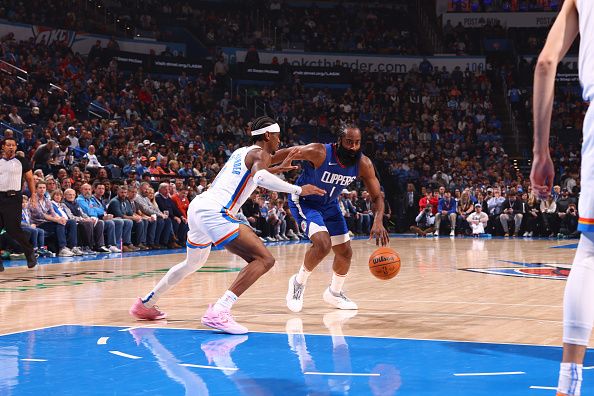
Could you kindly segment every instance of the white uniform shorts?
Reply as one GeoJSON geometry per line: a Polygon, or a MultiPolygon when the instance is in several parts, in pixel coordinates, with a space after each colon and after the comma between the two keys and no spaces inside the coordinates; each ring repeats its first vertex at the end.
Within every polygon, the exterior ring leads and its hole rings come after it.
{"type": "Polygon", "coordinates": [[[579,219],[578,230],[582,232],[594,232],[594,106],[591,105],[586,114],[583,127],[583,141],[581,153],[581,186],[578,205],[579,219]]]}
{"type": "Polygon", "coordinates": [[[211,245],[222,247],[239,236],[239,225],[241,221],[237,219],[230,213],[225,211],[220,204],[204,198],[196,197],[190,204],[188,210],[188,220],[189,230],[187,236],[187,247],[192,249],[201,248],[205,248],[211,245]]]}

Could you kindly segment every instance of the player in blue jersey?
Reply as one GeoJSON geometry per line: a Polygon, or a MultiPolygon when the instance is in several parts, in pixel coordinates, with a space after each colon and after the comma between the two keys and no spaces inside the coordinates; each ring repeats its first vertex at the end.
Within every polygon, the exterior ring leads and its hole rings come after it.
{"type": "MultiPolygon", "coordinates": [[[[384,203],[381,193],[381,188],[371,160],[361,153],[361,130],[355,125],[348,125],[342,129],[336,144],[327,144],[313,143],[299,148],[299,153],[295,158],[303,161],[303,170],[296,183],[298,185],[312,184],[326,191],[325,196],[302,196],[292,195],[289,206],[302,231],[307,234],[312,243],[305,256],[304,262],[298,273],[290,277],[286,299],[288,308],[295,313],[302,310],[305,285],[311,272],[332,250],[335,255],[333,265],[333,274],[330,286],[323,292],[323,299],[332,306],[341,309],[358,309],[357,305],[343,294],[342,288],[351,263],[352,252],[348,228],[337,199],[341,192],[358,177],[362,179],[372,199],[374,215],[374,219],[370,234],[370,238],[375,238],[377,244],[386,245],[389,241],[388,233],[383,225],[384,203]]],[[[290,149],[284,149],[277,152],[273,159],[273,164],[282,161],[288,154],[290,149]]]]}

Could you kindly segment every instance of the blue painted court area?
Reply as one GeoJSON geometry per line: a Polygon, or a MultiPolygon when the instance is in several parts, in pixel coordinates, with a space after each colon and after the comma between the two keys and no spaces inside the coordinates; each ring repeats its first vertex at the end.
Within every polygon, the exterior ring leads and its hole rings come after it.
{"type": "MultiPolygon", "coordinates": [[[[230,336],[209,331],[147,328],[128,329],[117,327],[67,325],[0,336],[0,395],[295,395],[317,394],[326,395],[417,395],[554,395],[561,349],[555,347],[337,336],[269,333],[252,333],[242,336],[230,336]]],[[[582,394],[594,394],[594,372],[585,369],[582,394]]]]}

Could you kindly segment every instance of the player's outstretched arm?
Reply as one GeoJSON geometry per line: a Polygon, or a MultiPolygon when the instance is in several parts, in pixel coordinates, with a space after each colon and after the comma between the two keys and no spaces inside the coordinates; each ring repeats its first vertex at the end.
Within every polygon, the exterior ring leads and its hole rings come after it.
{"type": "Polygon", "coordinates": [[[360,165],[359,175],[363,181],[372,200],[374,212],[374,222],[370,234],[370,238],[376,238],[376,245],[386,246],[389,242],[389,236],[387,231],[383,225],[384,204],[384,200],[381,194],[381,188],[375,172],[373,164],[369,158],[363,155],[361,158],[360,165]]]}
{"type": "Polygon", "coordinates": [[[534,131],[533,162],[531,174],[531,185],[542,200],[552,189],[554,174],[554,169],[549,150],[549,142],[551,119],[554,94],[555,77],[558,64],[568,51],[579,32],[578,13],[576,7],[575,0],[566,0],[550,31],[543,49],[539,56],[534,75],[533,113],[534,121],[534,131]]]}
{"type": "Polygon", "coordinates": [[[311,195],[325,195],[325,190],[319,188],[313,185],[309,185],[299,186],[288,183],[275,176],[267,170],[271,161],[271,155],[261,150],[252,150],[246,158],[246,166],[252,171],[254,183],[259,186],[274,191],[294,194],[302,196],[311,195]]]}
{"type": "Polygon", "coordinates": [[[324,145],[320,143],[312,143],[304,146],[296,146],[289,148],[281,149],[276,151],[271,160],[271,164],[277,164],[281,163],[291,154],[293,150],[298,150],[298,152],[292,160],[303,160],[312,162],[316,168],[323,163],[326,155],[324,145]]]}

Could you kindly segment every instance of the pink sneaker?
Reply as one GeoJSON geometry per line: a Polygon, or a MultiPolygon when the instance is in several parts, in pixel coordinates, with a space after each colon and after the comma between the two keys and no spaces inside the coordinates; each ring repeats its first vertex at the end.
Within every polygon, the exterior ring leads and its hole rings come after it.
{"type": "Polygon", "coordinates": [[[235,321],[229,310],[216,311],[213,305],[209,305],[209,307],[205,314],[202,318],[201,321],[203,325],[231,334],[243,334],[248,333],[248,329],[235,321]]]}
{"type": "Polygon", "coordinates": [[[166,313],[158,310],[157,306],[153,306],[152,308],[148,308],[143,304],[142,300],[139,296],[137,300],[129,310],[130,315],[138,319],[143,320],[157,320],[166,318],[166,313]]]}

